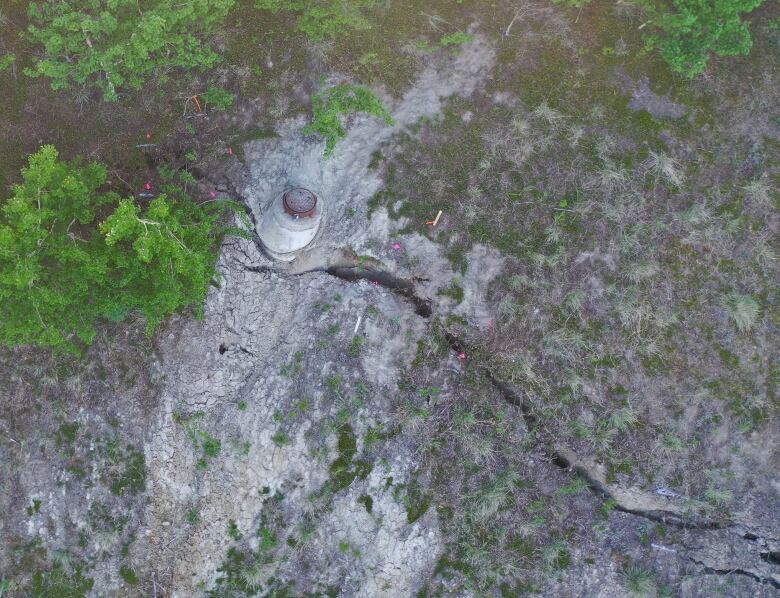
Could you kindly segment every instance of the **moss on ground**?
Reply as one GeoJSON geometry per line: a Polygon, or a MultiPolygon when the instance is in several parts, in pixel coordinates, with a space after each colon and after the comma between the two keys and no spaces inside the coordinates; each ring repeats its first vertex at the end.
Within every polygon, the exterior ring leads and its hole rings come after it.
{"type": "Polygon", "coordinates": [[[357,454],[357,441],[352,427],[345,423],[338,431],[338,441],[337,445],[338,457],[329,465],[330,477],[328,484],[330,491],[337,492],[349,487],[356,478],[365,479],[373,468],[373,464],[368,460],[355,458],[357,454]]]}

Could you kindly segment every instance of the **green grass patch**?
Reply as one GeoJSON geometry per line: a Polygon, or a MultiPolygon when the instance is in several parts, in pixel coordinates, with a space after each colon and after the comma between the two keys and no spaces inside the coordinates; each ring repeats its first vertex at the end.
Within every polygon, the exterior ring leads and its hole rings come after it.
{"type": "Polygon", "coordinates": [[[348,488],[355,479],[365,479],[374,467],[370,461],[355,458],[357,454],[357,442],[352,426],[345,424],[338,429],[338,440],[337,444],[338,456],[329,466],[330,478],[327,484],[330,491],[335,492],[348,488]]]}
{"type": "Polygon", "coordinates": [[[114,460],[114,467],[108,475],[108,481],[112,492],[116,495],[120,496],[126,493],[135,495],[144,491],[146,478],[145,461],[144,453],[136,448],[132,445],[127,445],[125,449],[114,460]]]}
{"type": "Polygon", "coordinates": [[[358,502],[363,505],[366,511],[371,515],[373,508],[373,498],[369,495],[365,494],[358,497],[358,502]]]}
{"type": "Polygon", "coordinates": [[[318,134],[324,138],[326,142],[324,156],[331,156],[338,141],[346,137],[346,130],[344,126],[344,117],[360,113],[365,113],[380,118],[388,125],[392,125],[394,122],[388,110],[374,92],[364,87],[350,84],[341,84],[318,92],[312,99],[313,120],[302,130],[305,135],[318,134]]]}
{"type": "Polygon", "coordinates": [[[121,565],[119,571],[121,578],[129,585],[134,586],[138,584],[140,580],[134,570],[130,567],[126,565],[121,565]]]}

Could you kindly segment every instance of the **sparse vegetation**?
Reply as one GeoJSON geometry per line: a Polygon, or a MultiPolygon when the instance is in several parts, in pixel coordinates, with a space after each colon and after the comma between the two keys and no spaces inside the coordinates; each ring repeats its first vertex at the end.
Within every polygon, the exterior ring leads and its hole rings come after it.
{"type": "MultiPolygon", "coordinates": [[[[741,340],[766,329],[764,296],[772,295],[770,280],[747,251],[735,255],[730,248],[760,243],[771,201],[762,182],[735,182],[705,194],[706,181],[743,160],[714,159],[705,167],[658,139],[661,126],[678,138],[690,140],[694,134],[684,123],[630,109],[623,98],[617,100],[592,62],[569,55],[585,72],[576,75],[562,59],[568,51],[558,46],[539,52],[540,69],[513,80],[528,108],[518,111],[495,105],[483,114],[473,103],[453,101],[440,122],[424,123],[407,137],[401,150],[378,165],[389,183],[376,199],[412,230],[442,244],[456,271],[468,276],[467,250],[475,243],[490,244],[508,258],[508,265],[489,291],[498,317],[488,334],[477,335],[468,360],[482,365],[513,389],[532,417],[530,438],[552,445],[565,444],[605,465],[605,481],[619,486],[660,482],[678,490],[694,487],[700,494],[699,513],[724,513],[733,499],[724,480],[712,480],[691,464],[702,457],[698,443],[678,427],[685,401],[653,399],[647,392],[649,380],[669,396],[691,396],[702,383],[710,389],[702,403],[717,425],[735,432],[763,429],[766,402],[752,381],[767,374],[758,352],[741,340]],[[448,217],[445,231],[423,224],[441,209],[448,217]],[[593,274],[603,266],[606,270],[595,291],[593,274]],[[726,424],[715,403],[735,416],[726,424]],[[732,371],[727,382],[719,373],[726,366],[732,371]]],[[[591,493],[582,477],[561,482],[554,498],[541,497],[534,486],[524,490],[523,481],[536,475],[512,460],[512,448],[500,445],[504,426],[490,415],[488,382],[481,380],[453,398],[437,398],[432,409],[407,396],[397,402],[405,434],[411,434],[422,457],[422,478],[431,492],[449,539],[446,573],[485,593],[526,575],[523,583],[541,583],[535,566],[551,573],[574,565],[564,520],[553,504],[591,493]],[[508,529],[528,529],[526,559],[507,556],[508,529]],[[521,472],[520,488],[501,484],[508,472],[521,472]],[[503,531],[490,534],[475,523],[487,519],[503,531]]],[[[439,341],[432,325],[414,363],[421,381],[452,349],[439,341]]],[[[611,498],[599,507],[599,517],[608,519],[617,505],[611,498]]],[[[633,574],[625,579],[627,587],[648,585],[633,574]]],[[[459,331],[470,328],[448,317],[446,327],[459,331]]],[[[522,70],[508,64],[505,77],[522,70]]],[[[709,145],[716,155],[722,138],[709,145]]],[[[699,117],[710,108],[698,104],[699,117]]]]}
{"type": "Polygon", "coordinates": [[[86,564],[70,557],[67,552],[57,551],[48,552],[43,546],[40,537],[35,537],[32,541],[19,548],[14,554],[17,566],[23,570],[23,574],[20,578],[12,579],[3,578],[0,582],[0,589],[19,593],[20,595],[53,598],[67,598],[87,595],[94,587],[94,580],[86,575],[86,564]]]}
{"type": "Polygon", "coordinates": [[[552,1],[558,4],[563,4],[575,8],[581,8],[590,3],[593,0],[554,0],[552,1]]]}
{"type": "Polygon", "coordinates": [[[357,358],[360,356],[362,348],[365,342],[365,337],[358,335],[353,337],[347,350],[347,354],[352,358],[357,358]]]}
{"type": "Polygon", "coordinates": [[[756,326],[759,314],[759,306],[755,299],[748,295],[744,295],[734,292],[730,292],[724,299],[723,304],[731,321],[732,321],[739,332],[748,332],[756,326]]]}
{"type": "Polygon", "coordinates": [[[175,412],[173,417],[174,421],[184,426],[187,435],[194,448],[202,453],[202,456],[197,459],[196,466],[197,469],[205,469],[209,466],[209,461],[219,456],[222,448],[222,441],[203,429],[200,423],[205,415],[201,410],[187,417],[175,412]]]}
{"type": "Polygon", "coordinates": [[[230,520],[228,526],[228,535],[232,540],[237,541],[241,540],[243,536],[238,527],[235,521],[230,520]]]}
{"type": "Polygon", "coordinates": [[[111,458],[113,467],[109,470],[108,479],[111,491],[118,496],[126,492],[134,495],[144,491],[146,477],[144,453],[129,444],[124,451],[116,451],[108,457],[111,458]]]}

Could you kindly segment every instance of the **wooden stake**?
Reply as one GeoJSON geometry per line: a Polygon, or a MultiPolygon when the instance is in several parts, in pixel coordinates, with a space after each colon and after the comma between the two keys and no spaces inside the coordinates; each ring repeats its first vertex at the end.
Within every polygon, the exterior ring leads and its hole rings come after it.
{"type": "Polygon", "coordinates": [[[432,225],[433,227],[437,226],[438,223],[441,216],[442,216],[443,212],[442,210],[439,210],[434,220],[430,221],[428,221],[424,224],[428,225],[432,225]]]}

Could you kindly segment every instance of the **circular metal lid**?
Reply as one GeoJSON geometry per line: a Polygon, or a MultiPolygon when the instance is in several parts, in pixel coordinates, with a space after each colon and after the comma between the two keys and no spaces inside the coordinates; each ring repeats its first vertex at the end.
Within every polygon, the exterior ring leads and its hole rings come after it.
{"type": "Polygon", "coordinates": [[[310,217],[314,215],[317,202],[317,198],[314,193],[304,188],[293,188],[284,193],[283,198],[284,209],[287,213],[296,218],[306,217],[310,217]]]}

